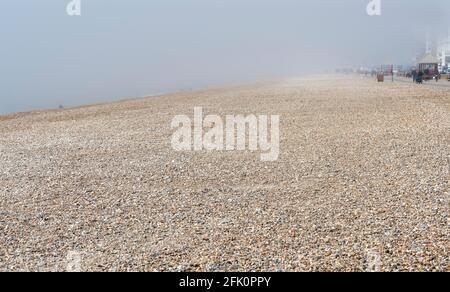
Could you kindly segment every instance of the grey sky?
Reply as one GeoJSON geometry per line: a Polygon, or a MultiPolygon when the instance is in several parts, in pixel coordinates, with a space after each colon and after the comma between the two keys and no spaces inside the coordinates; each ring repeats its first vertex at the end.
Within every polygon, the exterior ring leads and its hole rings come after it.
{"type": "Polygon", "coordinates": [[[219,85],[326,71],[341,66],[385,63],[410,63],[415,54],[424,46],[426,31],[430,31],[433,37],[445,33],[450,25],[450,6],[448,0],[382,0],[382,17],[370,17],[365,13],[369,0],[121,0],[82,0],[82,17],[70,17],[66,15],[66,6],[70,0],[3,0],[0,9],[0,113],[23,111],[40,108],[55,108],[60,104],[71,106],[135,96],[214,85],[219,85]]]}

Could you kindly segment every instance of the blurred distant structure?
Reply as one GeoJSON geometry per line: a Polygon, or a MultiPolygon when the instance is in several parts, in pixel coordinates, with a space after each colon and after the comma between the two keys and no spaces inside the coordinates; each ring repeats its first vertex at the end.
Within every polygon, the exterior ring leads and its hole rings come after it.
{"type": "Polygon", "coordinates": [[[437,52],[438,57],[439,61],[439,67],[440,71],[448,71],[448,69],[450,62],[450,27],[447,34],[447,35],[443,37],[438,41],[437,52]]]}
{"type": "Polygon", "coordinates": [[[422,70],[426,69],[435,70],[442,74],[450,74],[450,27],[446,33],[438,37],[433,41],[430,40],[430,33],[428,32],[426,36],[426,41],[424,51],[418,54],[415,59],[417,65],[422,64],[421,68],[422,70]],[[437,69],[435,68],[435,64],[437,64],[437,69]]]}
{"type": "Polygon", "coordinates": [[[433,54],[432,53],[432,48],[430,38],[430,34],[431,33],[427,32],[426,37],[426,42],[425,55],[433,54]]]}
{"type": "Polygon", "coordinates": [[[431,75],[438,73],[438,71],[439,59],[437,58],[432,54],[428,54],[426,55],[420,59],[419,59],[417,63],[419,71],[426,72],[428,72],[424,74],[431,75]]]}

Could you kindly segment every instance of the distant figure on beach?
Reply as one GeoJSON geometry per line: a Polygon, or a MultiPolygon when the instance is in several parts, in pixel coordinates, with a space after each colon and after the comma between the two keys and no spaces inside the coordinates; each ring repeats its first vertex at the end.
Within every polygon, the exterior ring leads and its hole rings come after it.
{"type": "Polygon", "coordinates": [[[417,71],[416,70],[412,70],[411,74],[413,81],[413,83],[416,83],[417,81],[417,71]]]}
{"type": "Polygon", "coordinates": [[[439,73],[438,72],[435,76],[435,81],[438,82],[441,78],[441,74],[439,73]]]}
{"type": "Polygon", "coordinates": [[[421,84],[423,83],[423,79],[424,73],[423,71],[419,71],[418,75],[417,73],[416,83],[421,84]]]}

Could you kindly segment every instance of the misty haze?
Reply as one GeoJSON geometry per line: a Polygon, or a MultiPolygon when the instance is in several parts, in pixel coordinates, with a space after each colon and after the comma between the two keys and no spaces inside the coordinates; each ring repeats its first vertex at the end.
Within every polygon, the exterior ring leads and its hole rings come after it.
{"type": "Polygon", "coordinates": [[[424,49],[427,32],[433,40],[448,32],[450,6],[446,0],[412,1],[402,0],[382,1],[382,16],[370,17],[365,13],[368,0],[318,0],[312,1],[276,0],[188,0],[123,1],[115,0],[83,1],[81,17],[69,17],[66,13],[67,1],[53,1],[4,0],[0,12],[0,34],[2,38],[0,52],[2,58],[0,76],[0,113],[6,113],[43,108],[57,108],[60,104],[66,107],[119,99],[216,86],[334,71],[337,67],[370,66],[384,63],[409,64],[424,49]]]}

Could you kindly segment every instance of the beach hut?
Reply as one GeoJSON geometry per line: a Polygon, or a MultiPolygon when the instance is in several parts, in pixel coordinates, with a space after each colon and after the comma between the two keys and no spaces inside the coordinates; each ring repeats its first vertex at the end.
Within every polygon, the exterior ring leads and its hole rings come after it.
{"type": "Polygon", "coordinates": [[[429,79],[430,79],[439,74],[438,68],[439,64],[439,59],[433,55],[432,54],[428,54],[418,60],[418,70],[424,73],[424,78],[429,79]]]}

